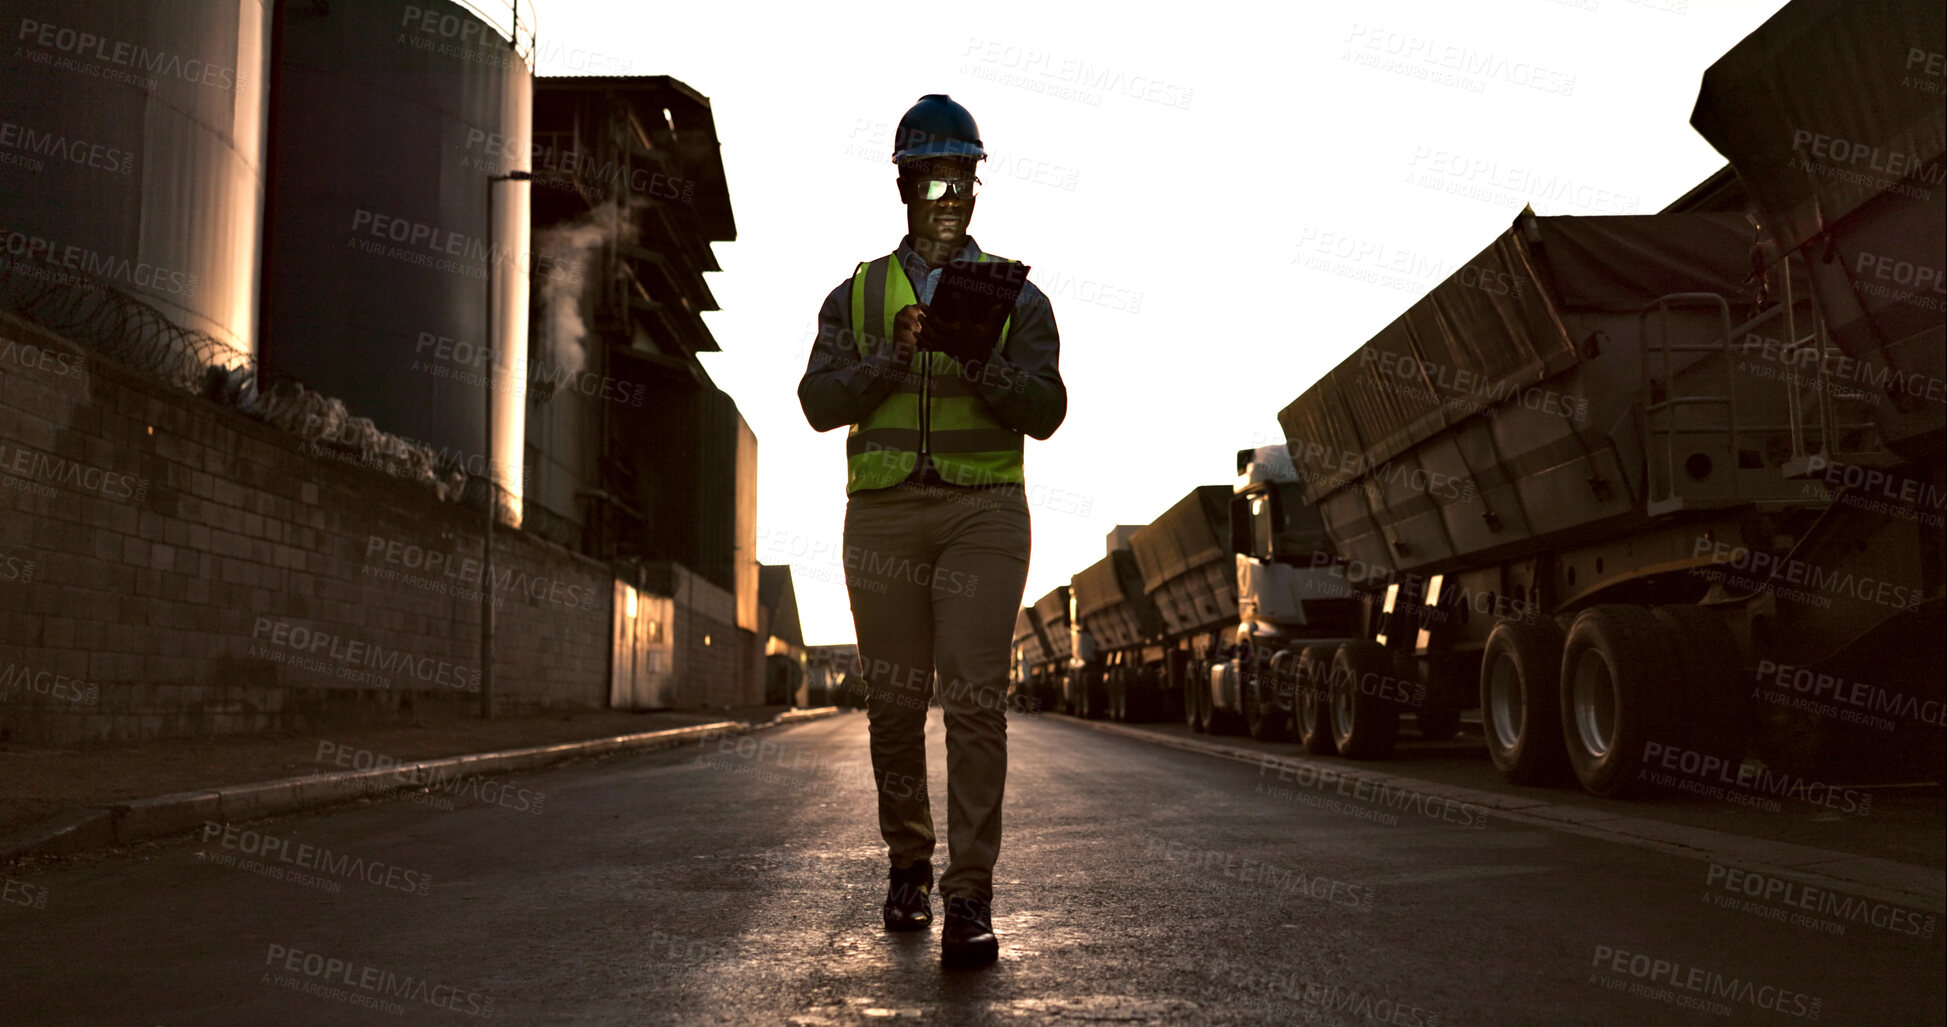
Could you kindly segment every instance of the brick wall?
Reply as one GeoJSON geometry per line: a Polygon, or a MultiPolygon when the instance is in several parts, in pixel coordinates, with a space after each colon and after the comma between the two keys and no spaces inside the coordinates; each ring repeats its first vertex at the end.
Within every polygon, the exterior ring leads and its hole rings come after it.
{"type": "MultiPolygon", "coordinates": [[[[330,454],[239,413],[111,365],[0,313],[0,738],[53,744],[235,731],[308,730],[346,721],[467,717],[477,708],[480,518],[420,487],[330,454]]],[[[494,681],[500,708],[606,705],[612,577],[603,565],[513,530],[496,532],[496,580],[500,582],[494,681]]]]}
{"type": "Polygon", "coordinates": [[[735,626],[736,604],[733,594],[676,563],[660,562],[646,565],[641,583],[647,592],[674,598],[674,615],[671,627],[672,673],[669,703],[676,707],[753,705],[762,700],[751,698],[743,637],[750,635],[735,626]]]}

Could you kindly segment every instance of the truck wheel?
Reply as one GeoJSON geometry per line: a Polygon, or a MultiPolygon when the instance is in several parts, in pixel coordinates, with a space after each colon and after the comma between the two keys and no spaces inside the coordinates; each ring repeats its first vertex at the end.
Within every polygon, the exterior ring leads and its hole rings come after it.
{"type": "Polygon", "coordinates": [[[1396,742],[1398,723],[1398,707],[1383,696],[1385,689],[1370,684],[1374,677],[1389,678],[1394,676],[1391,658],[1384,647],[1372,642],[1352,642],[1340,646],[1334,655],[1330,675],[1330,716],[1334,740],[1340,754],[1350,759],[1375,759],[1390,755],[1396,742]]]}
{"type": "Polygon", "coordinates": [[[1331,645],[1312,645],[1304,648],[1299,655],[1296,668],[1295,721],[1298,740],[1308,753],[1328,756],[1338,754],[1330,718],[1329,678],[1331,662],[1338,647],[1331,645]]]}
{"type": "Polygon", "coordinates": [[[1561,665],[1561,722],[1569,763],[1586,791],[1605,797],[1622,796],[1641,789],[1646,784],[1645,751],[1649,744],[1682,745],[1674,704],[1682,692],[1676,662],[1671,656],[1674,640],[1646,607],[1607,605],[1592,607],[1579,614],[1568,632],[1561,665]]]}
{"type": "Polygon", "coordinates": [[[1674,640],[1673,653],[1684,683],[1677,705],[1689,748],[1725,759],[1734,767],[1743,761],[1747,739],[1744,727],[1747,714],[1741,695],[1741,661],[1734,638],[1714,613],[1698,606],[1669,606],[1652,610],[1659,624],[1674,640]]]}
{"type": "MultiPolygon", "coordinates": [[[[1220,709],[1215,706],[1216,698],[1210,683],[1210,677],[1213,665],[1203,665],[1203,673],[1199,676],[1200,696],[1205,706],[1206,730],[1213,735],[1233,735],[1245,733],[1246,723],[1241,710],[1220,709]]],[[[1241,680],[1238,689],[1241,705],[1243,690],[1241,680]]]]}
{"type": "Polygon", "coordinates": [[[1107,696],[1107,716],[1110,721],[1118,723],[1124,721],[1124,698],[1123,671],[1119,667],[1108,670],[1105,674],[1105,680],[1107,696]]]}
{"type": "Polygon", "coordinates": [[[1204,733],[1208,730],[1209,724],[1205,711],[1205,701],[1202,694],[1207,692],[1207,683],[1200,688],[1195,673],[1185,672],[1182,682],[1183,710],[1185,722],[1193,733],[1204,733]]]}
{"type": "Polygon", "coordinates": [[[1290,737],[1291,715],[1288,704],[1280,706],[1276,674],[1271,668],[1270,661],[1263,658],[1262,651],[1254,648],[1252,662],[1247,671],[1240,667],[1248,676],[1240,683],[1240,693],[1247,729],[1251,737],[1259,741],[1272,742],[1284,741],[1290,737]]]}
{"type": "Polygon", "coordinates": [[[1502,620],[1492,629],[1484,647],[1480,671],[1480,700],[1484,743],[1495,767],[1509,783],[1530,784],[1558,781],[1566,776],[1567,765],[1562,733],[1560,673],[1564,643],[1562,632],[1552,619],[1543,618],[1533,623],[1502,620]]]}

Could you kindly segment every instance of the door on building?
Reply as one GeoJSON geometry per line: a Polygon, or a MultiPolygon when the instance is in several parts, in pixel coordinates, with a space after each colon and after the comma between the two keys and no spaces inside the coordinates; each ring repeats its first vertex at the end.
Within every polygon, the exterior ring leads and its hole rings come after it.
{"type": "Polygon", "coordinates": [[[640,710],[667,708],[670,704],[674,671],[670,629],[673,616],[673,599],[640,592],[629,584],[617,580],[615,588],[613,644],[610,703],[612,708],[640,710]]]}

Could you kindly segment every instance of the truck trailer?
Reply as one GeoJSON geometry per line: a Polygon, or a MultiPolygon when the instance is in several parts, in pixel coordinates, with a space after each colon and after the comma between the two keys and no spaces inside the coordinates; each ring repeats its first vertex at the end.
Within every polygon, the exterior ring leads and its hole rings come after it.
{"type": "Polygon", "coordinates": [[[1692,123],[1731,163],[1662,214],[1612,217],[1517,217],[1507,231],[1279,412],[1285,445],[1238,451],[1236,486],[1201,486],[1129,540],[1154,628],[1130,627],[1132,587],[1113,556],[1076,576],[1072,623],[1092,639],[1110,714],[1149,689],[1177,697],[1193,730],[1237,729],[1356,759],[1388,755],[1408,714],[1426,739],[1451,738],[1462,710],[1479,706],[1487,755],[1508,780],[1530,784],[1572,777],[1591,793],[1617,796],[1651,785],[1840,797],[1810,774],[1871,759],[1936,770],[1942,758],[1947,394],[1941,251],[1947,236],[1947,109],[1916,40],[1941,39],[1938,5],[1795,0],[1707,71],[1692,123]],[[1870,175],[1844,155],[1871,156],[1870,175]]]}
{"type": "Polygon", "coordinates": [[[1211,675],[1234,644],[1238,626],[1236,564],[1230,548],[1229,485],[1198,486],[1147,525],[1130,535],[1130,550],[1141,578],[1144,593],[1157,612],[1159,632],[1146,640],[1140,651],[1138,682],[1155,684],[1177,699],[1184,721],[1195,731],[1232,730],[1241,723],[1242,708],[1232,691],[1222,690],[1229,682],[1211,675]]]}
{"type": "Polygon", "coordinates": [[[1172,714],[1174,707],[1156,668],[1161,663],[1162,622],[1160,613],[1144,590],[1142,574],[1129,547],[1129,536],[1141,527],[1122,525],[1109,533],[1106,557],[1075,574],[1069,583],[1076,643],[1073,677],[1081,704],[1076,712],[1083,717],[1102,717],[1119,722],[1147,720],[1172,714]]]}
{"type": "Polygon", "coordinates": [[[1070,630],[1069,585],[1059,585],[1026,608],[1027,617],[1034,631],[1036,644],[1023,669],[1024,677],[1010,685],[1030,710],[1051,710],[1065,705],[1074,639],[1070,630]]]}
{"type": "MultiPolygon", "coordinates": [[[[1306,660],[1296,689],[1328,697],[1297,732],[1332,736],[1341,754],[1379,757],[1390,749],[1402,698],[1422,692],[1437,706],[1458,706],[1476,688],[1489,756],[1510,780],[1545,781],[1566,765],[1589,792],[1613,796],[1696,766],[1742,770],[1751,740],[1774,766],[1806,754],[1751,736],[1760,667],[1831,676],[1938,702],[1941,530],[1917,509],[1851,501],[1823,484],[1834,466],[1918,483],[1912,493],[1939,495],[1940,471],[1893,450],[1870,395],[1741,356],[1775,339],[1779,365],[1793,371],[1834,347],[1803,262],[1784,257],[1754,280],[1749,221],[1735,214],[1550,219],[1524,214],[1507,233],[1279,413],[1289,452],[1337,553],[1329,564],[1360,603],[1360,638],[1306,660]]],[[[1907,738],[1929,733],[1909,721],[1907,738]]]]}
{"type": "Polygon", "coordinates": [[[1343,583],[1323,594],[1358,599],[1360,637],[1331,650],[1297,649],[1297,731],[1311,749],[1374,757],[1389,751],[1404,695],[1455,705],[1476,688],[1489,757],[1510,780],[1544,781],[1569,768],[1587,791],[1614,796],[1653,783],[1821,791],[1800,775],[1873,754],[1931,767],[1941,759],[1942,619],[1942,101],[1870,47],[1940,36],[1939,8],[1920,4],[1852,6],[1803,0],[1780,12],[1709,71],[1693,122],[1730,160],[1751,202],[1746,212],[1587,218],[1520,217],[1508,232],[1279,413],[1289,454],[1336,553],[1326,562],[1343,583]],[[1874,189],[1814,160],[1821,138],[1907,155],[1874,189]],[[1866,698],[1864,708],[1789,715],[1807,681],[1866,698]]]}

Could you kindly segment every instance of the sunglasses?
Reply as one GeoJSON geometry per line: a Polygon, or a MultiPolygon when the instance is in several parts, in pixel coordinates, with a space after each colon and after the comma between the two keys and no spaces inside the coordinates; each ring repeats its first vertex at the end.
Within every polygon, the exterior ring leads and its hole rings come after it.
{"type": "Polygon", "coordinates": [[[926,201],[936,201],[947,195],[949,191],[962,198],[971,198],[979,192],[980,181],[977,177],[969,179],[926,179],[914,181],[913,186],[916,197],[926,201]]]}

